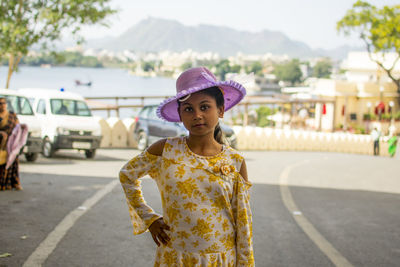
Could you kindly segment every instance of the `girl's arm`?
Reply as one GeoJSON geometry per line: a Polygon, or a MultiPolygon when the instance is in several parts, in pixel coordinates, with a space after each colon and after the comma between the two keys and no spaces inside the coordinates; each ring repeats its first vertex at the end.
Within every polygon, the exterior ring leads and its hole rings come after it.
{"type": "Polygon", "coordinates": [[[247,182],[248,182],[248,180],[247,167],[244,159],[243,159],[241,167],[240,172],[239,172],[243,179],[247,182]]]}
{"type": "Polygon", "coordinates": [[[247,168],[244,160],[243,160],[235,186],[234,191],[232,202],[232,206],[236,224],[236,234],[237,266],[244,266],[248,267],[250,266],[254,266],[253,243],[252,242],[252,215],[249,200],[249,194],[248,190],[252,184],[248,182],[247,168]]]}
{"type": "MultiPolygon", "coordinates": [[[[165,231],[166,231],[170,230],[169,226],[164,222],[162,217],[160,217],[160,218],[156,220],[149,226],[149,230],[154,241],[157,245],[158,246],[160,246],[160,242],[164,244],[165,246],[169,241],[170,239],[168,235],[165,231]]],[[[166,140],[167,139],[163,139],[159,141],[150,146],[147,150],[149,153],[157,156],[161,156],[163,151],[166,140]]]]}
{"type": "Polygon", "coordinates": [[[134,230],[134,234],[140,234],[147,230],[152,223],[162,216],[156,213],[150,206],[149,207],[143,197],[141,187],[141,182],[139,179],[149,174],[151,177],[157,179],[161,165],[161,157],[163,146],[165,140],[156,143],[140,154],[132,159],[121,168],[119,175],[120,181],[126,196],[130,214],[134,230]]]}
{"type": "Polygon", "coordinates": [[[158,156],[161,156],[163,151],[166,140],[167,139],[164,139],[160,140],[151,145],[147,150],[150,154],[158,156]]]}

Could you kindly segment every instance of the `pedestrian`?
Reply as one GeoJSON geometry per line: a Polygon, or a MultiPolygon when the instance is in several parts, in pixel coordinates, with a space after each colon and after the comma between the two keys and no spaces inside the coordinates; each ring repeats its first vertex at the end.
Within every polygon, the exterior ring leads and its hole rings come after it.
{"type": "Polygon", "coordinates": [[[9,190],[13,189],[18,190],[22,190],[22,186],[20,185],[19,172],[19,161],[17,155],[9,168],[6,168],[8,151],[7,153],[7,143],[9,138],[12,134],[14,129],[19,123],[18,119],[15,113],[7,110],[7,102],[5,96],[0,96],[0,190],[9,190]]]}
{"type": "Polygon", "coordinates": [[[371,135],[373,142],[373,147],[374,155],[379,155],[380,151],[379,150],[379,146],[380,138],[381,134],[377,127],[374,127],[374,128],[371,133],[371,135]]]}
{"type": "Polygon", "coordinates": [[[247,179],[246,165],[243,157],[232,148],[224,144],[218,119],[223,117],[225,111],[237,104],[244,96],[246,92],[242,85],[233,81],[217,81],[216,77],[205,67],[187,69],[178,78],[176,84],[177,94],[161,103],[157,111],[158,116],[168,121],[182,123],[189,132],[189,136],[163,139],[151,145],[148,149],[129,161],[120,171],[120,180],[126,195],[135,235],[149,230],[157,247],[154,266],[254,266],[252,239],[252,216],[249,203],[249,189],[251,185],[247,179]],[[148,206],[143,198],[139,179],[148,173],[156,182],[161,195],[163,215],[157,214],[148,206]]]}
{"type": "Polygon", "coordinates": [[[388,141],[388,152],[391,158],[392,157],[394,156],[396,152],[396,148],[398,140],[398,137],[395,135],[393,135],[388,141]]]}

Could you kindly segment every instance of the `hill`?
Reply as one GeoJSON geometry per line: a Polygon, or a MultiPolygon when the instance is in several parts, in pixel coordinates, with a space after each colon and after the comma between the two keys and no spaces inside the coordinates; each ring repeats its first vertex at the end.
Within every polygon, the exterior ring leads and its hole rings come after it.
{"type": "Polygon", "coordinates": [[[240,52],[247,54],[263,54],[267,53],[278,54],[286,54],[292,57],[302,58],[320,56],[329,56],[336,59],[342,58],[347,52],[355,49],[346,46],[331,50],[318,49],[314,50],[303,42],[293,40],[281,32],[275,31],[265,30],[258,32],[239,31],[228,27],[215,26],[202,24],[197,26],[186,26],[177,21],[150,17],[141,21],[127,30],[125,33],[117,37],[98,40],[89,40],[87,46],[93,48],[103,48],[115,51],[127,49],[140,52],[156,52],[166,50],[181,52],[190,48],[195,51],[202,52],[212,51],[217,53],[224,57],[234,55],[240,52]]]}

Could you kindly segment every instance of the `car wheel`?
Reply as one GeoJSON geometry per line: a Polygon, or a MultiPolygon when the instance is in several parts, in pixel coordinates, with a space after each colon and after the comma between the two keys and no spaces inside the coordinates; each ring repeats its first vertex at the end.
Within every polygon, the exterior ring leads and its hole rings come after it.
{"type": "Polygon", "coordinates": [[[38,157],[38,153],[26,153],[24,154],[26,159],[28,162],[32,162],[36,161],[38,157]]]}
{"type": "Polygon", "coordinates": [[[139,133],[138,142],[138,149],[143,151],[144,150],[147,148],[148,142],[147,134],[143,131],[139,133]]]}
{"type": "Polygon", "coordinates": [[[85,154],[86,158],[91,159],[95,157],[96,151],[95,149],[91,149],[89,150],[85,150],[85,154]]]}
{"type": "Polygon", "coordinates": [[[51,158],[54,154],[54,152],[55,152],[52,144],[48,138],[45,138],[43,142],[43,148],[42,152],[43,156],[47,158],[51,158]]]}

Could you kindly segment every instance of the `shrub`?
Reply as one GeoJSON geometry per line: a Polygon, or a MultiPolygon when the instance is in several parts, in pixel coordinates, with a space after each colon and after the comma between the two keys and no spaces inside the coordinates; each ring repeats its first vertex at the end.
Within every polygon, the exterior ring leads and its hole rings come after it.
{"type": "Polygon", "coordinates": [[[400,111],[396,112],[393,116],[395,120],[400,120],[400,111]]]}
{"type": "Polygon", "coordinates": [[[257,126],[262,127],[269,126],[273,126],[274,124],[274,122],[270,120],[269,121],[267,117],[270,115],[273,115],[275,112],[275,110],[270,108],[266,106],[261,106],[256,110],[257,114],[257,126]]]}

